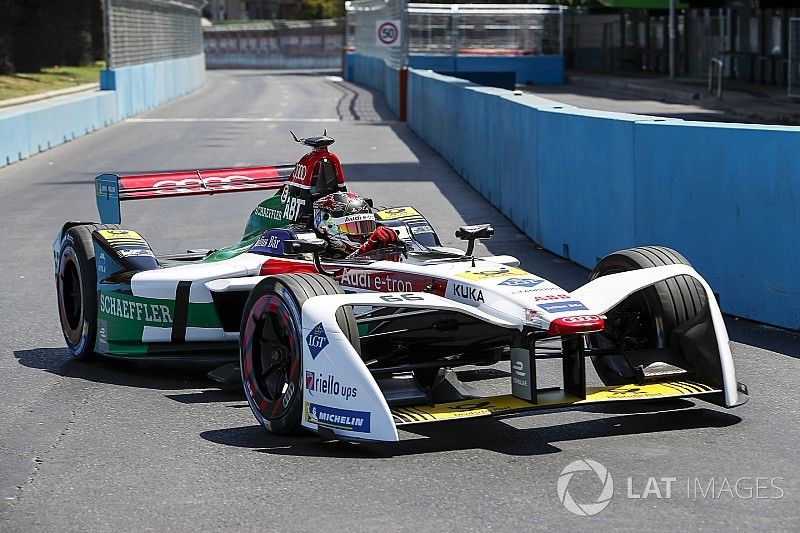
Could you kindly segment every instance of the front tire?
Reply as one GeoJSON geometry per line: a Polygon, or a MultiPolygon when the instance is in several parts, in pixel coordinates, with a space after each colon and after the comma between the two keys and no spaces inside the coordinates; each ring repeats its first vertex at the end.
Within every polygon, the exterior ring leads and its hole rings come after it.
{"type": "MultiPolygon", "coordinates": [[[[593,347],[602,348],[617,347],[622,354],[592,358],[593,365],[605,385],[619,385],[633,382],[636,375],[635,368],[655,362],[654,356],[625,355],[626,351],[662,349],[669,348],[671,334],[678,327],[698,315],[707,303],[706,295],[701,285],[689,276],[680,276],[656,284],[633,294],[607,313],[606,329],[601,333],[592,336],[593,347]]],[[[622,250],[608,255],[597,264],[589,276],[590,281],[605,275],[646,268],[676,264],[691,265],[680,253],[667,247],[650,246],[622,250]]],[[[684,361],[674,361],[683,369],[689,365],[684,361]]],[[[664,357],[670,357],[664,350],[664,357]]]]}
{"type": "MultiPolygon", "coordinates": [[[[286,274],[267,277],[254,287],[245,305],[240,330],[240,364],[245,395],[256,418],[265,429],[280,434],[290,434],[300,430],[302,418],[302,364],[303,344],[301,307],[310,298],[321,295],[342,294],[342,289],[332,279],[316,274],[286,274]]],[[[342,307],[336,314],[337,322],[356,351],[360,354],[360,344],[355,319],[351,307],[342,307]]]]}
{"type": "Polygon", "coordinates": [[[63,234],[59,256],[56,283],[60,322],[66,343],[72,357],[79,360],[87,360],[93,358],[97,329],[97,279],[94,248],[92,237],[93,230],[120,229],[118,225],[85,224],[71,227],[63,234]]]}

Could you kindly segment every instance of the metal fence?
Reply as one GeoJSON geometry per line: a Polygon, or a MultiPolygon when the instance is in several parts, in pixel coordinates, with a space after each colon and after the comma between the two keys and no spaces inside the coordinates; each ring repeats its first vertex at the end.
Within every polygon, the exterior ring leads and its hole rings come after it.
{"type": "Polygon", "coordinates": [[[437,4],[407,3],[401,0],[357,0],[346,3],[347,15],[347,46],[363,55],[384,58],[389,65],[399,67],[406,63],[406,54],[489,55],[563,55],[563,6],[542,5],[486,4],[437,4]],[[378,33],[380,22],[399,20],[400,45],[396,46],[382,44],[378,33]]]}
{"type": "Polygon", "coordinates": [[[356,0],[346,2],[347,30],[347,46],[351,49],[356,49],[361,55],[383,58],[387,65],[398,68],[406,64],[407,46],[407,41],[403,31],[407,14],[406,9],[408,3],[404,0],[356,0]],[[400,32],[396,36],[397,46],[386,46],[377,38],[379,25],[387,21],[399,21],[396,30],[400,32]]]}
{"type": "Polygon", "coordinates": [[[433,4],[411,3],[408,7],[408,53],[434,54],[529,55],[561,55],[563,38],[563,7],[549,5],[478,4],[433,4]]]}
{"type": "Polygon", "coordinates": [[[107,61],[109,69],[132,65],[200,54],[203,50],[203,41],[201,25],[201,9],[206,0],[104,0],[106,21],[107,61]]]}

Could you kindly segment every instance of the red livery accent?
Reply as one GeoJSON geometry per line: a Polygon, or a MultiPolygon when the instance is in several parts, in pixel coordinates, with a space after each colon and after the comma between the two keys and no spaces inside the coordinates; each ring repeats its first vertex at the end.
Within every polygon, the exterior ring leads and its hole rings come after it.
{"type": "Polygon", "coordinates": [[[293,166],[285,165],[283,166],[271,166],[201,170],[122,176],[118,178],[120,200],[149,199],[168,196],[205,195],[252,190],[279,189],[289,177],[293,166]]]}
{"type": "Polygon", "coordinates": [[[320,162],[328,162],[332,165],[336,178],[337,183],[340,188],[344,188],[345,184],[345,176],[339,158],[325,147],[314,149],[302,157],[294,167],[289,181],[294,184],[306,188],[313,186],[312,178],[315,174],[317,167],[320,162]]]}
{"type": "Polygon", "coordinates": [[[298,261],[274,259],[271,258],[263,263],[260,270],[259,275],[263,276],[280,274],[295,273],[318,273],[318,271],[313,263],[306,261],[298,261]]]}
{"type": "Polygon", "coordinates": [[[346,268],[337,280],[342,287],[360,289],[376,292],[430,292],[443,296],[446,290],[447,281],[418,274],[377,270],[362,268],[346,268]]]}

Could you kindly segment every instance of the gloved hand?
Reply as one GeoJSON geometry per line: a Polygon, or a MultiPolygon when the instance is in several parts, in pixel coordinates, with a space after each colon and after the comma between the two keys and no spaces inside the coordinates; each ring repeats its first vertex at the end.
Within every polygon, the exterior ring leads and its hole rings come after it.
{"type": "Polygon", "coordinates": [[[380,226],[369,237],[352,256],[356,256],[380,248],[384,248],[390,245],[399,243],[399,239],[397,233],[393,230],[385,226],[380,226]]]}

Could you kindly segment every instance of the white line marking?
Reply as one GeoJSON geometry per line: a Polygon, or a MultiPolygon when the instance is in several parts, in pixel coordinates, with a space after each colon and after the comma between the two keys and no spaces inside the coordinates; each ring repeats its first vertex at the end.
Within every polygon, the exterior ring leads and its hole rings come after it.
{"type": "Polygon", "coordinates": [[[134,123],[174,123],[213,122],[256,122],[260,123],[267,122],[343,122],[337,118],[299,118],[277,117],[238,117],[206,118],[194,117],[192,118],[130,118],[125,120],[125,122],[134,123]]]}

